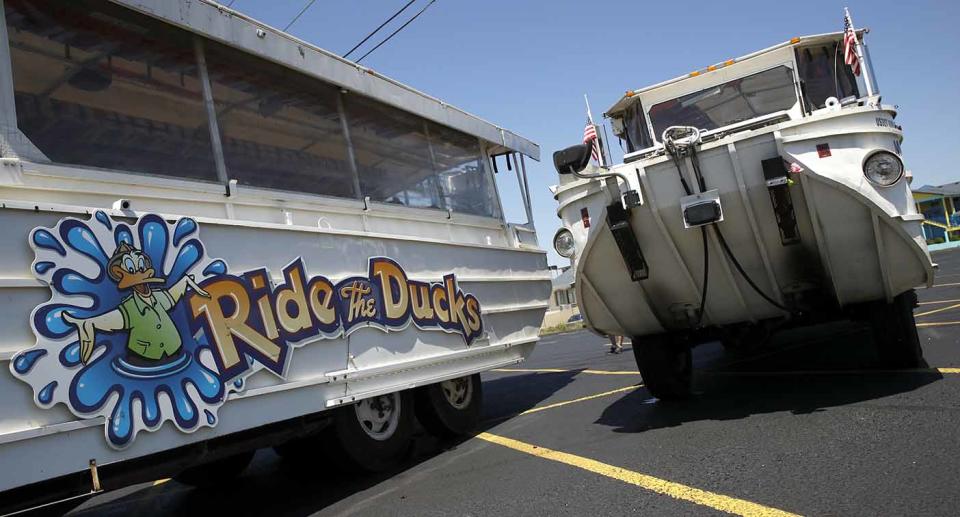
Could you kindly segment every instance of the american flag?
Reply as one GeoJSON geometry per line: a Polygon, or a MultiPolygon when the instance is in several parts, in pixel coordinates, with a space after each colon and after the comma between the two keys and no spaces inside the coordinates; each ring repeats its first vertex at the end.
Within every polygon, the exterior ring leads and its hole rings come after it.
{"type": "Polygon", "coordinates": [[[583,144],[590,144],[592,141],[592,158],[602,165],[602,162],[600,156],[600,149],[598,140],[598,136],[596,131],[596,127],[589,118],[584,129],[583,140],[583,144]]]}
{"type": "Polygon", "coordinates": [[[844,20],[845,24],[844,37],[844,55],[845,63],[850,66],[855,76],[860,76],[860,61],[857,55],[856,48],[858,43],[856,34],[848,14],[844,20]]]}

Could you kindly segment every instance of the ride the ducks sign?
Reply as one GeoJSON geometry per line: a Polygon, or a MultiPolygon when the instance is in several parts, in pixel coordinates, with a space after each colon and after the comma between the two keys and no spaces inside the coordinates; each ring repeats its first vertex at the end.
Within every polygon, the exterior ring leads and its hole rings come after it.
{"type": "Polygon", "coordinates": [[[402,330],[413,324],[419,329],[460,335],[468,347],[484,330],[478,298],[461,290],[453,273],[433,283],[411,280],[398,262],[386,257],[369,257],[366,275],[334,281],[322,275],[308,276],[302,257],[295,259],[282,269],[283,282],[276,286],[266,267],[233,275],[223,260],[209,258],[199,236],[198,223],[187,217],[171,223],[154,214],[143,215],[133,224],[115,221],[101,210],[87,221],[67,217],[52,228],[35,228],[29,236],[35,255],[33,273],[51,287],[52,298],[35,308],[30,318],[37,345],[18,353],[11,362],[11,373],[32,386],[36,404],[45,409],[62,402],[79,418],[104,417],[107,443],[118,450],[129,446],[140,430],[155,431],[168,420],[184,433],[217,425],[217,412],[229,393],[243,391],[246,377],[264,367],[283,379],[295,348],[317,341],[340,338],[360,328],[371,327],[387,332],[402,330]]]}

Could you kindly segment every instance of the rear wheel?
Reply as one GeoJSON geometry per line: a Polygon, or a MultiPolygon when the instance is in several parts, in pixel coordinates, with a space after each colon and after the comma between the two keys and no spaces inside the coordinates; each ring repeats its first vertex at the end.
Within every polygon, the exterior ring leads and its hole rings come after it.
{"type": "Polygon", "coordinates": [[[320,438],[322,444],[327,453],[352,470],[370,471],[374,472],[386,470],[395,464],[409,448],[412,436],[414,403],[411,393],[406,391],[373,397],[336,410],[333,423],[320,438]]]}
{"type": "Polygon", "coordinates": [[[692,352],[688,343],[669,334],[662,334],[651,336],[633,338],[633,351],[637,365],[647,389],[656,397],[663,400],[677,400],[689,397],[692,385],[692,352]]]}
{"type": "Polygon", "coordinates": [[[879,357],[884,367],[895,368],[917,368],[923,366],[923,355],[916,327],[913,311],[917,301],[915,292],[911,290],[895,297],[892,303],[876,302],[868,308],[870,321],[873,331],[879,357]]]}
{"type": "Polygon", "coordinates": [[[209,487],[224,483],[240,475],[250,463],[254,455],[255,450],[245,452],[223,458],[210,462],[191,467],[174,476],[174,480],[197,487],[209,487]]]}
{"type": "Polygon", "coordinates": [[[479,422],[482,399],[482,391],[480,374],[472,375],[448,380],[419,388],[416,394],[416,413],[419,421],[428,431],[437,436],[462,436],[474,429],[479,422]]]}

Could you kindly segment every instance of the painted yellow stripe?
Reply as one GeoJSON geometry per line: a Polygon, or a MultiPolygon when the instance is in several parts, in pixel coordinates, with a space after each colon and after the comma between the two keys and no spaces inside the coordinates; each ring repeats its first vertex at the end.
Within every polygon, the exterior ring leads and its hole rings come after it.
{"type": "Polygon", "coordinates": [[[639,375],[639,371],[618,371],[596,370],[588,369],[584,370],[568,369],[553,369],[549,368],[535,369],[501,368],[499,369],[494,369],[491,371],[509,373],[559,373],[574,372],[595,375],[639,375]]]}
{"type": "Polygon", "coordinates": [[[160,479],[153,482],[152,486],[157,486],[165,483],[171,480],[169,479],[171,478],[163,478],[165,479],[160,479]]]}
{"type": "Polygon", "coordinates": [[[958,308],[960,308],[960,304],[955,304],[949,306],[920,313],[913,315],[916,317],[921,317],[938,313],[958,308]]]}
{"type": "Polygon", "coordinates": [[[960,325],[960,321],[950,321],[948,322],[939,322],[917,323],[916,326],[917,328],[932,327],[945,326],[960,325]]]}
{"type": "Polygon", "coordinates": [[[923,302],[919,302],[918,305],[929,305],[933,304],[950,303],[955,303],[960,302],[960,299],[950,299],[948,300],[936,300],[923,302]]]}
{"type": "Polygon", "coordinates": [[[795,514],[749,501],[707,491],[607,464],[587,458],[530,444],[516,440],[488,433],[480,433],[477,438],[533,456],[575,467],[642,488],[653,492],[714,509],[719,511],[742,516],[794,516],[795,514]]]}
{"type": "Polygon", "coordinates": [[[944,284],[937,284],[932,286],[932,288],[943,287],[953,286],[957,286],[960,285],[960,283],[946,283],[944,284]]]}
{"type": "Polygon", "coordinates": [[[585,401],[604,397],[628,391],[634,390],[643,386],[642,383],[638,385],[633,385],[588,396],[566,401],[559,402],[542,406],[535,407],[519,413],[519,415],[525,415],[568,405],[585,401]]]}
{"type": "Polygon", "coordinates": [[[814,375],[863,375],[886,374],[928,374],[932,373],[949,374],[960,374],[960,368],[955,368],[950,367],[946,368],[891,369],[859,370],[804,370],[782,371],[722,371],[718,370],[712,371],[708,370],[701,372],[710,375],[730,376],[732,377],[741,376],[745,377],[756,376],[792,376],[801,375],[805,376],[814,375]]]}

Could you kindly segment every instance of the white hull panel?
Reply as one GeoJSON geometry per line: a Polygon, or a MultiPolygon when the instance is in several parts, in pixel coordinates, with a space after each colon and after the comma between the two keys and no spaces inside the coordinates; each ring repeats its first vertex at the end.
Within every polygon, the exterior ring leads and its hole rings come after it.
{"type": "MultiPolygon", "coordinates": [[[[747,273],[763,291],[781,304],[796,293],[814,290],[831,297],[841,306],[891,298],[918,285],[933,283],[933,268],[920,229],[921,216],[917,214],[906,180],[887,188],[875,187],[863,178],[860,162],[871,148],[894,150],[901,133],[874,121],[891,116],[889,111],[859,108],[852,111],[746,132],[701,145],[698,154],[707,189],[718,189],[725,219],[717,225],[747,273]],[[805,169],[790,189],[800,242],[783,244],[760,161],[778,156],[805,169]],[[819,158],[816,145],[829,144],[833,156],[819,158]]],[[[703,249],[700,229],[684,227],[679,201],[684,195],[675,165],[668,157],[660,156],[615,167],[631,184],[618,184],[620,190],[637,189],[643,203],[632,210],[630,222],[650,271],[649,278],[633,283],[605,219],[607,205],[620,194],[610,192],[613,184],[567,178],[557,193],[560,216],[577,241],[577,293],[582,313],[592,328],[608,334],[641,336],[687,327],[700,302],[703,266],[703,249]],[[581,222],[583,207],[593,218],[589,230],[581,222]]],[[[725,255],[715,235],[709,230],[710,271],[703,325],[714,326],[753,321],[786,315],[752,290],[725,255]]],[[[694,185],[689,157],[682,164],[688,182],[694,185]]]]}

